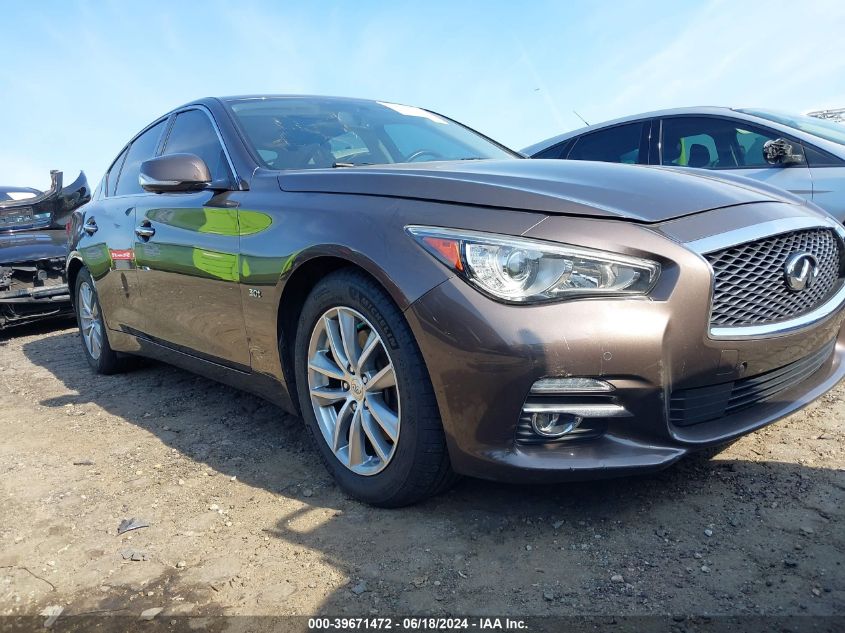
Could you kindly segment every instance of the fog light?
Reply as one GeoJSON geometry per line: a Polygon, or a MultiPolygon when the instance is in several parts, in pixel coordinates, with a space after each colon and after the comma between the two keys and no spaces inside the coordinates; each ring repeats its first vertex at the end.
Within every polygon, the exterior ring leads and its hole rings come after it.
{"type": "Polygon", "coordinates": [[[544,437],[553,438],[558,438],[575,430],[584,418],[575,415],[560,413],[553,413],[533,413],[531,416],[531,425],[535,433],[544,437]]]}
{"type": "Polygon", "coordinates": [[[600,392],[609,392],[614,390],[613,386],[605,381],[592,378],[578,377],[549,377],[538,380],[531,386],[531,393],[538,394],[600,392]]]}

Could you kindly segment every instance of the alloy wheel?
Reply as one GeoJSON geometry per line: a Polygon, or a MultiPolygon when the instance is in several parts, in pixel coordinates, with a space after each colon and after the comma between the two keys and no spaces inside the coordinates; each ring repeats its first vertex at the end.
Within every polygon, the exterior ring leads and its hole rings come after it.
{"type": "Polygon", "coordinates": [[[83,341],[90,356],[95,360],[99,359],[101,353],[103,336],[102,321],[98,305],[91,285],[86,281],[82,281],[79,287],[78,300],[79,322],[83,341]]]}
{"type": "Polygon", "coordinates": [[[348,468],[359,475],[373,475],[383,470],[394,456],[398,443],[401,422],[399,393],[394,366],[383,340],[370,323],[362,314],[348,307],[336,307],[325,312],[316,323],[311,335],[308,354],[308,384],[311,403],[323,437],[338,460],[348,468]]]}

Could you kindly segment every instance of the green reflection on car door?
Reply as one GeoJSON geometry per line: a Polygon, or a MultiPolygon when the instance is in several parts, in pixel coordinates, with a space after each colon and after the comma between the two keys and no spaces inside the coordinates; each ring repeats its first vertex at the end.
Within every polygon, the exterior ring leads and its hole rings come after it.
{"type": "Polygon", "coordinates": [[[84,263],[94,279],[98,280],[105,276],[112,266],[112,262],[108,248],[104,242],[100,242],[88,245],[79,249],[81,255],[84,263]]]}
{"type": "Polygon", "coordinates": [[[272,217],[268,214],[263,212],[251,210],[240,209],[238,214],[239,230],[241,236],[251,236],[269,229],[273,222],[272,217]]]}
{"type": "Polygon", "coordinates": [[[238,257],[239,239],[237,204],[228,191],[218,195],[208,191],[147,196],[145,206],[138,205],[137,212],[139,223],[148,223],[156,232],[150,239],[136,238],[135,253],[141,284],[146,321],[146,333],[152,337],[198,353],[245,367],[250,365],[240,293],[238,257]]]}

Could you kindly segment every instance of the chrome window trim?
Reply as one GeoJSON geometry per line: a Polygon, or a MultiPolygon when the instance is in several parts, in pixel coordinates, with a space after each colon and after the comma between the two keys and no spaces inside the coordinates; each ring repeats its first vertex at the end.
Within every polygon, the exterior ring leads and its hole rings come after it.
{"type": "Polygon", "coordinates": [[[125,151],[126,155],[120,164],[120,168],[116,174],[117,178],[115,185],[115,193],[109,194],[108,187],[103,197],[115,199],[143,195],[148,193],[144,191],[131,193],[116,194],[116,189],[123,171],[129,152],[134,144],[140,137],[160,124],[164,124],[164,128],[158,137],[152,157],[157,157],[161,148],[163,138],[169,131],[171,123],[171,114],[169,113],[160,117],[145,127],[132,138],[121,150],[114,160],[106,173],[110,174],[111,170],[115,167],[118,160],[125,151]]]}
{"type": "MultiPolygon", "coordinates": [[[[712,316],[713,296],[715,284],[715,271],[703,255],[719,250],[793,231],[809,229],[833,229],[839,237],[845,253],[845,228],[832,218],[804,216],[774,220],[685,243],[686,247],[697,253],[707,263],[711,275],[709,324],[712,316]]],[[[814,310],[795,318],[770,324],[733,327],[709,327],[709,338],[721,340],[740,340],[778,337],[801,332],[832,315],[845,304],[845,282],[837,292],[826,302],[814,310]]]]}

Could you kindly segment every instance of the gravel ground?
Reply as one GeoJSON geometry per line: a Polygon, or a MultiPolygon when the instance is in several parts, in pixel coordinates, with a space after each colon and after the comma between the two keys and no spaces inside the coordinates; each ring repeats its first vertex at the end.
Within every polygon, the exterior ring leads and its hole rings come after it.
{"type": "Polygon", "coordinates": [[[591,614],[845,614],[845,531],[842,527],[845,472],[843,387],[838,388],[806,410],[741,440],[713,460],[695,457],[652,477],[527,488],[465,479],[447,494],[415,507],[389,511],[362,506],[338,491],[321,465],[299,420],[258,399],[168,366],[150,363],[122,376],[95,377],[84,362],[75,330],[61,324],[23,329],[0,341],[0,615],[37,614],[50,605],[64,607],[64,614],[102,612],[136,616],[148,608],[162,608],[161,615],[270,614],[386,615],[399,613],[536,615],[591,614]],[[118,536],[121,520],[135,517],[150,525],[118,536]]]}

